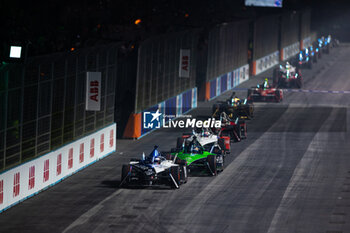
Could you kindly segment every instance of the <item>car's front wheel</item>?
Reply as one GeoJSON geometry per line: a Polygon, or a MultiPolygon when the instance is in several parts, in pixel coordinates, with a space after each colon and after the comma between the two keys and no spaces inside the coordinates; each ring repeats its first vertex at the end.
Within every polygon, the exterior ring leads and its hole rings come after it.
{"type": "Polygon", "coordinates": [[[216,155],[210,154],[212,155],[208,155],[207,159],[208,165],[213,176],[216,176],[217,174],[217,164],[216,155]]]}

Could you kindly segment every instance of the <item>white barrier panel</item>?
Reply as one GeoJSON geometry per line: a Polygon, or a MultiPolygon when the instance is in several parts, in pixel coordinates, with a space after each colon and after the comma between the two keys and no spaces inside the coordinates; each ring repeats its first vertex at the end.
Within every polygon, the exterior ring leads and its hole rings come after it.
{"type": "Polygon", "coordinates": [[[302,48],[303,49],[310,47],[312,45],[311,41],[311,37],[308,37],[303,39],[302,48]]]}
{"type": "Polygon", "coordinates": [[[194,109],[192,108],[197,108],[197,89],[196,87],[192,89],[192,101],[191,108],[194,109]]]}
{"type": "Polygon", "coordinates": [[[242,66],[224,75],[220,76],[215,79],[216,85],[215,96],[210,96],[210,99],[212,99],[218,96],[227,91],[228,91],[249,79],[249,64],[245,64],[247,65],[242,66]],[[221,90],[222,90],[222,84],[221,79],[226,75],[227,75],[227,81],[225,85],[226,85],[226,89],[223,93],[221,90]]]}
{"type": "Polygon", "coordinates": [[[263,57],[256,60],[256,71],[255,75],[257,75],[265,71],[278,64],[279,64],[279,51],[276,51],[268,55],[263,57]]]}
{"type": "Polygon", "coordinates": [[[116,125],[115,123],[81,139],[75,141],[56,150],[26,163],[20,165],[0,174],[0,212],[1,212],[22,201],[59,182],[63,179],[108,155],[116,151],[116,125]]]}
{"type": "Polygon", "coordinates": [[[293,44],[283,48],[283,55],[282,60],[284,61],[299,53],[300,49],[300,42],[297,42],[293,44]]]}
{"type": "Polygon", "coordinates": [[[240,75],[239,84],[240,84],[248,80],[249,78],[249,65],[247,64],[243,66],[239,68],[238,68],[240,75]]]}

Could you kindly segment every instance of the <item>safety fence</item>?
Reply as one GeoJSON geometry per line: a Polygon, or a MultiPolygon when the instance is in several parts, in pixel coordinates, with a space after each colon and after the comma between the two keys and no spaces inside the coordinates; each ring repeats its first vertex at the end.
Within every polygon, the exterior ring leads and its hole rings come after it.
{"type": "Polygon", "coordinates": [[[172,33],[148,39],[140,44],[138,51],[136,86],[136,91],[135,112],[139,112],[157,104],[165,100],[173,97],[187,90],[195,87],[196,73],[196,66],[198,38],[198,33],[196,29],[191,31],[185,31],[177,33],[172,33]]]}
{"type": "Polygon", "coordinates": [[[228,73],[235,69],[243,66],[247,64],[248,58],[249,25],[249,21],[237,21],[239,22],[221,24],[216,26],[209,32],[208,39],[207,69],[206,76],[206,81],[210,81],[220,76],[220,75],[228,73]]]}
{"type": "Polygon", "coordinates": [[[0,146],[0,171],[11,167],[47,153],[65,144],[89,134],[114,122],[115,85],[116,79],[118,45],[102,46],[71,53],[62,53],[28,59],[27,64],[6,64],[0,68],[0,146]],[[87,71],[101,72],[100,100],[100,111],[85,111],[86,93],[86,81],[87,71]]]}
{"type": "Polygon", "coordinates": [[[0,212],[1,212],[20,202],[61,181],[67,177],[86,167],[112,153],[116,150],[116,124],[112,124],[87,136],[68,144],[40,157],[20,165],[0,174],[0,212]]]}
{"type": "Polygon", "coordinates": [[[280,24],[279,26],[280,19],[280,15],[270,15],[272,16],[267,16],[256,19],[254,23],[253,34],[253,61],[255,61],[271,54],[279,50],[280,24]]]}

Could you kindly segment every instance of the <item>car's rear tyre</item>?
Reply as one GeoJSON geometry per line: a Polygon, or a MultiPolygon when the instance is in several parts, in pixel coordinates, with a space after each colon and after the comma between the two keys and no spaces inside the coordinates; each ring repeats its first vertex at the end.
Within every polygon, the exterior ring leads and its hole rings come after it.
{"type": "Polygon", "coordinates": [[[187,183],[188,177],[187,165],[181,165],[180,170],[180,177],[181,183],[187,183]]]}
{"type": "Polygon", "coordinates": [[[127,185],[129,182],[129,178],[127,177],[129,174],[131,170],[131,165],[129,164],[125,165],[122,166],[121,182],[123,182],[123,185],[127,185]]]}
{"type": "Polygon", "coordinates": [[[302,86],[302,79],[300,78],[298,78],[295,83],[296,83],[296,87],[300,89],[302,86]]]}
{"type": "Polygon", "coordinates": [[[233,130],[234,137],[233,135],[233,137],[235,142],[240,142],[241,140],[241,133],[240,126],[235,126],[233,130]]]}
{"type": "Polygon", "coordinates": [[[212,116],[215,117],[219,116],[220,112],[220,105],[218,104],[213,104],[212,111],[212,116]]]}
{"type": "Polygon", "coordinates": [[[218,144],[222,150],[225,150],[226,149],[225,144],[225,139],[223,138],[219,138],[218,140],[218,144]]]}
{"type": "Polygon", "coordinates": [[[217,174],[217,168],[216,159],[216,155],[214,155],[210,154],[209,156],[208,154],[207,160],[210,170],[213,176],[216,176],[217,174]]]}
{"type": "Polygon", "coordinates": [[[252,90],[250,89],[248,89],[247,94],[247,98],[250,98],[252,90]]]}
{"type": "Polygon", "coordinates": [[[281,100],[280,96],[280,92],[281,91],[277,90],[275,92],[275,102],[280,102],[281,100]]]}
{"type": "Polygon", "coordinates": [[[177,140],[177,144],[176,148],[182,148],[182,147],[184,140],[182,137],[178,137],[177,140]]]}
{"type": "Polygon", "coordinates": [[[242,139],[246,139],[247,137],[247,128],[246,124],[243,124],[243,126],[241,126],[241,137],[242,139]]]}
{"type": "Polygon", "coordinates": [[[308,63],[308,68],[311,69],[312,69],[312,62],[310,60],[308,63]]]}
{"type": "Polygon", "coordinates": [[[179,188],[181,178],[180,180],[180,167],[178,166],[174,166],[170,168],[170,173],[172,176],[177,185],[178,186],[176,187],[175,183],[174,185],[172,180],[172,182],[171,182],[173,187],[176,188],[179,188]]]}
{"type": "Polygon", "coordinates": [[[249,107],[249,111],[250,119],[254,118],[254,105],[251,104],[249,107]]]}
{"type": "Polygon", "coordinates": [[[273,87],[277,87],[278,85],[278,81],[279,77],[278,79],[279,72],[279,68],[275,68],[273,71],[273,87]]]}
{"type": "Polygon", "coordinates": [[[166,154],[166,159],[169,160],[173,160],[174,159],[174,155],[170,154],[166,154]]]}

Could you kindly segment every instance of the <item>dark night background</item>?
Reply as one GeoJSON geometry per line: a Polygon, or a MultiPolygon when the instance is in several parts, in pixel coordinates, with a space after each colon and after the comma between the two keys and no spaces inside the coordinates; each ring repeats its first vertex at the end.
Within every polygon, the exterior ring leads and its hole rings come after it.
{"type": "Polygon", "coordinates": [[[331,34],[342,42],[350,40],[350,9],[348,1],[330,0],[317,1],[313,0],[285,0],[283,8],[258,8],[244,7],[244,0],[222,0],[218,1],[198,0],[179,0],[175,1],[163,0],[150,0],[146,1],[134,0],[96,0],[74,1],[63,0],[41,1],[25,1],[13,0],[11,1],[1,1],[0,5],[2,22],[1,51],[3,57],[8,44],[31,42],[28,55],[33,56],[76,49],[111,42],[123,41],[127,44],[134,43],[147,37],[173,31],[177,31],[193,27],[209,27],[221,22],[226,22],[242,18],[249,18],[265,14],[282,13],[286,10],[308,8],[312,8],[312,24],[311,29],[323,34],[331,34]],[[143,21],[138,25],[134,25],[136,18],[143,21]]]}

